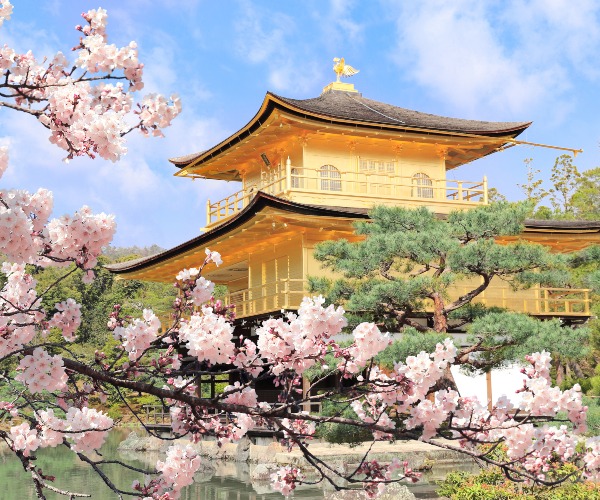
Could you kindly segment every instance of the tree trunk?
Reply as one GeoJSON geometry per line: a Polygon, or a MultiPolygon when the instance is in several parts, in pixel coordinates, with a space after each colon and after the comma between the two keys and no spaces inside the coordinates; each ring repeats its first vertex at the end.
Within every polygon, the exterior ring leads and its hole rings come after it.
{"type": "Polygon", "coordinates": [[[457,386],[453,376],[451,372],[450,365],[444,370],[444,374],[430,390],[430,394],[433,392],[445,389],[446,390],[453,390],[461,394],[457,386]]]}
{"type": "Polygon", "coordinates": [[[576,378],[585,378],[585,376],[581,369],[580,364],[575,361],[570,361],[569,364],[576,378]]]}
{"type": "MultiPolygon", "coordinates": [[[[433,328],[436,333],[446,333],[448,328],[448,322],[446,314],[443,309],[445,305],[442,296],[438,292],[434,292],[431,297],[434,303],[433,320],[433,328]]],[[[460,393],[450,369],[449,365],[445,370],[443,376],[432,389],[434,391],[445,389],[450,390],[454,390],[460,393]]]]}
{"type": "Polygon", "coordinates": [[[564,367],[560,359],[553,360],[554,364],[555,362],[556,372],[556,385],[559,386],[561,385],[565,378],[564,367]]]}
{"type": "Polygon", "coordinates": [[[433,319],[434,321],[434,330],[439,333],[445,333],[448,328],[448,323],[446,315],[444,311],[444,304],[442,296],[438,292],[434,292],[431,297],[432,297],[434,305],[433,319]]]}

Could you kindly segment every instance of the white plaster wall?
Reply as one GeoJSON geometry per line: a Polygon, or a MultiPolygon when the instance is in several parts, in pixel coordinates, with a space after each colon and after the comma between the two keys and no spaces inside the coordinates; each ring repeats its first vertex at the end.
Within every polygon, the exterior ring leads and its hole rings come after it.
{"type": "MultiPolygon", "coordinates": [[[[505,368],[492,370],[492,391],[491,398],[494,403],[501,395],[506,395],[517,407],[521,400],[521,394],[516,394],[517,390],[523,387],[524,374],[520,373],[521,365],[515,363],[505,368]]],[[[464,375],[460,370],[458,366],[452,366],[451,370],[462,397],[476,397],[482,402],[488,402],[486,377],[485,374],[474,376],[464,375]]]]}
{"type": "Polygon", "coordinates": [[[464,397],[477,397],[480,402],[487,402],[487,391],[486,378],[485,374],[473,376],[463,374],[458,366],[452,366],[451,371],[461,396],[464,397]]]}
{"type": "Polygon", "coordinates": [[[522,388],[525,375],[520,372],[522,365],[516,363],[504,369],[494,370],[492,373],[492,395],[494,402],[503,395],[506,395],[513,403],[516,407],[520,403],[522,398],[520,393],[516,394],[517,390],[522,388]]]}

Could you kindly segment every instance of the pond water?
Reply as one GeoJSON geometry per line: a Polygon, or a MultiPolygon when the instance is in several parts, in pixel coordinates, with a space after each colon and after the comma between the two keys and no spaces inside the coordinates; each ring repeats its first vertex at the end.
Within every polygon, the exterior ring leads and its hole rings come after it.
{"type": "MultiPolygon", "coordinates": [[[[250,467],[246,463],[214,462],[216,470],[198,474],[195,483],[184,490],[181,499],[189,500],[283,500],[284,496],[273,492],[267,484],[250,482],[250,467]]],[[[62,447],[40,450],[37,454],[37,466],[42,469],[43,473],[56,476],[55,486],[77,492],[91,493],[93,500],[113,500],[116,496],[91,469],[88,465],[80,461],[77,456],[62,447]]],[[[20,461],[5,447],[0,446],[0,500],[27,500],[37,498],[29,476],[23,471],[20,461]]],[[[157,453],[122,453],[117,450],[118,445],[130,431],[126,429],[115,429],[110,435],[101,452],[105,459],[117,458],[139,468],[150,468],[160,457],[157,453]]],[[[143,475],[116,465],[106,465],[103,469],[115,484],[122,489],[130,491],[133,480],[143,481],[143,475]]],[[[422,481],[410,487],[417,498],[437,498],[435,487],[429,480],[442,478],[451,470],[436,466],[434,473],[435,477],[427,473],[422,481]]],[[[321,488],[305,486],[294,491],[293,498],[308,499],[323,499],[325,495],[321,488]]],[[[47,499],[65,499],[63,496],[47,491],[47,499]]]]}

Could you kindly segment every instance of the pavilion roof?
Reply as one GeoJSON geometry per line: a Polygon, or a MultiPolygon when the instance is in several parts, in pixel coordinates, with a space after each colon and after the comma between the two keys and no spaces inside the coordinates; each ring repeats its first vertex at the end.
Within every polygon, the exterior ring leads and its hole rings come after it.
{"type": "Polygon", "coordinates": [[[137,272],[169,260],[197,248],[202,248],[235,230],[257,216],[262,210],[269,207],[293,214],[306,215],[313,217],[327,217],[337,219],[364,219],[368,218],[367,210],[350,208],[310,205],[294,202],[270,195],[259,191],[247,206],[242,210],[223,223],[202,234],[175,247],[153,255],[118,263],[110,264],[104,267],[117,274],[137,272]]]}
{"type": "MultiPolygon", "coordinates": [[[[469,137],[490,138],[514,138],[525,130],[532,122],[498,122],[451,118],[412,110],[366,98],[357,92],[330,90],[315,98],[303,99],[293,99],[267,92],[262,104],[255,116],[242,128],[220,143],[207,150],[169,159],[175,166],[182,169],[187,167],[199,165],[216,157],[249,136],[264,124],[274,111],[279,110],[301,118],[323,123],[358,127],[369,129],[469,137]]],[[[497,146],[484,153],[486,154],[497,148],[497,146]]]]}

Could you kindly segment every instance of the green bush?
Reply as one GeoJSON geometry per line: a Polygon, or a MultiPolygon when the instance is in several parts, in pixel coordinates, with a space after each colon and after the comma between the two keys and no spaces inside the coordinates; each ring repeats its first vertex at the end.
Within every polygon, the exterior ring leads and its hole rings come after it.
{"type": "Polygon", "coordinates": [[[440,483],[437,491],[438,495],[447,497],[453,500],[509,500],[513,499],[530,500],[600,500],[600,485],[589,481],[584,482],[571,480],[554,487],[530,486],[509,481],[497,466],[482,470],[479,474],[471,474],[464,472],[454,472],[449,474],[444,481],[440,483]]]}
{"type": "Polygon", "coordinates": [[[583,400],[584,404],[588,406],[587,419],[588,430],[586,434],[588,435],[595,436],[600,434],[600,399],[596,398],[590,398],[584,396],[583,400]]]}
{"type": "MultiPolygon", "coordinates": [[[[339,444],[343,443],[355,446],[361,443],[372,439],[372,433],[365,429],[353,425],[325,422],[317,426],[316,434],[319,438],[331,443],[339,444]]],[[[323,405],[321,414],[324,416],[336,416],[361,421],[348,403],[333,401],[326,401],[323,405]]]]}
{"type": "Polygon", "coordinates": [[[570,389],[576,384],[580,385],[582,393],[587,395],[592,390],[594,390],[594,379],[597,379],[597,384],[600,389],[600,377],[593,377],[591,378],[567,378],[561,383],[559,387],[563,391],[570,389]]]}
{"type": "Polygon", "coordinates": [[[107,411],[108,416],[114,420],[117,420],[123,417],[123,406],[117,403],[114,404],[110,405],[110,406],[107,411]]]}

